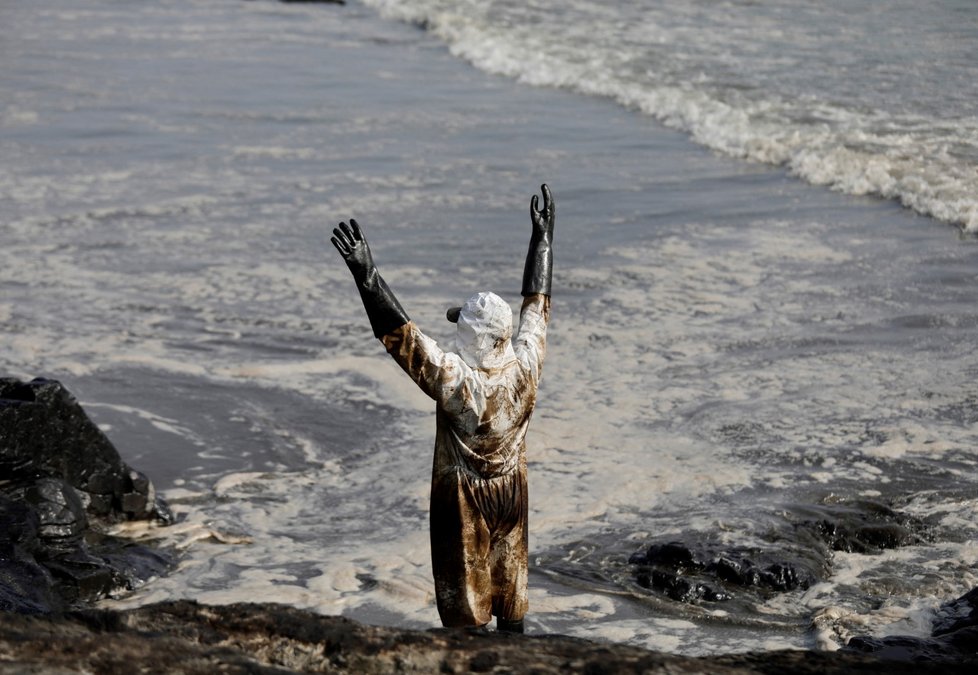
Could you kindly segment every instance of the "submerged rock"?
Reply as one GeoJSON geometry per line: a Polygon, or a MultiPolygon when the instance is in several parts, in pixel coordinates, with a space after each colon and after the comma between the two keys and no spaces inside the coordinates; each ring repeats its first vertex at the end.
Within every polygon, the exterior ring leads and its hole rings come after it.
{"type": "Polygon", "coordinates": [[[813,674],[872,673],[886,671],[889,675],[973,672],[975,662],[885,663],[858,653],[823,653],[792,650],[695,658],[659,653],[627,645],[596,642],[558,635],[530,636],[451,629],[420,631],[368,626],[340,617],[331,617],[280,605],[252,604],[209,606],[179,600],[122,612],[86,610],[61,617],[12,617],[0,623],[0,652],[4,657],[1,668],[16,672],[62,672],[270,673],[317,672],[370,674],[399,672],[404,673],[530,672],[535,673],[780,673],[813,674]]]}
{"type": "Polygon", "coordinates": [[[795,550],[794,559],[790,559],[791,552],[781,549],[768,551],[743,547],[725,547],[713,544],[687,545],[681,542],[669,542],[665,544],[653,544],[646,552],[633,555],[628,562],[638,566],[635,574],[637,583],[643,587],[662,591],[672,599],[681,602],[707,601],[716,602],[731,599],[730,586],[753,589],[780,592],[809,587],[820,578],[823,558],[795,550]]]}
{"type": "Polygon", "coordinates": [[[151,576],[161,573],[169,564],[168,556],[104,535],[107,526],[125,520],[150,520],[168,523],[173,517],[164,501],[157,496],[149,479],[123,462],[109,439],[87,416],[76,400],[59,382],[39,378],[27,383],[4,377],[0,381],[0,597],[0,610],[34,613],[57,611],[75,604],[100,598],[117,588],[129,588],[151,576]]]}
{"type": "Polygon", "coordinates": [[[958,598],[945,604],[939,609],[929,638],[909,636],[889,636],[880,638],[860,636],[850,639],[844,648],[848,651],[868,653],[879,658],[918,661],[942,661],[960,659],[978,659],[978,587],[958,598]]]}
{"type": "Polygon", "coordinates": [[[684,542],[680,541],[654,542],[645,550],[632,555],[628,562],[635,566],[634,575],[638,586],[658,591],[679,602],[716,602],[730,599],[739,589],[761,594],[777,593],[809,588],[830,575],[833,550],[872,554],[886,549],[921,542],[926,534],[924,523],[882,504],[868,500],[794,507],[792,519],[785,519],[779,531],[770,534],[765,546],[731,546],[709,541],[684,542]]]}
{"type": "Polygon", "coordinates": [[[866,500],[856,500],[849,502],[845,501],[813,508],[815,515],[824,514],[821,518],[804,521],[798,526],[810,529],[835,551],[875,554],[887,549],[918,543],[924,540],[925,526],[921,521],[911,516],[897,512],[889,506],[878,502],[866,500]]]}
{"type": "Polygon", "coordinates": [[[978,659],[978,628],[972,627],[946,636],[925,638],[909,636],[889,636],[881,638],[862,636],[852,637],[843,649],[847,651],[870,654],[878,658],[889,661],[933,662],[952,661],[968,658],[978,659]]]}
{"type": "Polygon", "coordinates": [[[961,597],[942,606],[938,613],[935,621],[933,635],[941,636],[955,632],[964,628],[978,627],[978,588],[975,588],[961,597]]]}

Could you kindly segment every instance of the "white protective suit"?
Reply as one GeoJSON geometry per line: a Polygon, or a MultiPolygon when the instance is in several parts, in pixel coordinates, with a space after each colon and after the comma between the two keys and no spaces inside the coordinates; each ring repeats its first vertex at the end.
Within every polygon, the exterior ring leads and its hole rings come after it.
{"type": "Polygon", "coordinates": [[[391,356],[437,405],[437,423],[431,497],[431,545],[438,609],[444,626],[485,625],[495,615],[506,621],[521,621],[527,610],[527,498],[525,438],[534,404],[545,353],[550,295],[532,294],[524,297],[517,334],[512,340],[512,309],[498,295],[482,292],[467,300],[458,316],[457,353],[445,352],[410,321],[381,339],[391,356]]]}

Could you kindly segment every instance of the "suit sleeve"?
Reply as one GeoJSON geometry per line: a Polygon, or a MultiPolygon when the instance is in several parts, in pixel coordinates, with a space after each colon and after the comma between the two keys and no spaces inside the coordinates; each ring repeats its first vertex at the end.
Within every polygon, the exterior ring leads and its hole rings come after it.
{"type": "Polygon", "coordinates": [[[514,350],[518,358],[527,369],[533,379],[534,383],[538,382],[541,373],[546,351],[546,339],[547,327],[550,316],[550,296],[538,293],[526,296],[523,301],[520,316],[520,322],[516,337],[513,342],[514,350]]]}
{"type": "Polygon", "coordinates": [[[451,398],[464,381],[468,368],[458,355],[443,351],[434,340],[425,335],[411,320],[410,321],[381,338],[387,351],[415,383],[431,398],[442,404],[451,398]]]}

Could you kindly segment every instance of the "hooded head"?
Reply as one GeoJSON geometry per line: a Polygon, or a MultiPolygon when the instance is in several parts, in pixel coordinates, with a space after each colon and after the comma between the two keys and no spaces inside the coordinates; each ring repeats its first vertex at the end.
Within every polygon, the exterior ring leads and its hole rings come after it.
{"type": "Polygon", "coordinates": [[[457,324],[456,348],[462,358],[470,367],[485,369],[499,367],[516,358],[511,343],[513,317],[512,308],[501,298],[492,292],[480,292],[468,299],[462,307],[449,309],[447,318],[457,324]]]}

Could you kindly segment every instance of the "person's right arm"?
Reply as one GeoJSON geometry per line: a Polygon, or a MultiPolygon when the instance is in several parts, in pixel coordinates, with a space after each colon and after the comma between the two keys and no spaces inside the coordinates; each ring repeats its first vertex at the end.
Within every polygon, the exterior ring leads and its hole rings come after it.
{"type": "Polygon", "coordinates": [[[354,278],[375,336],[382,341],[386,349],[408,375],[429,397],[441,401],[452,394],[464,375],[464,365],[459,358],[440,349],[435,341],[425,336],[409,318],[375,266],[369,246],[356,220],[351,219],[349,225],[343,221],[333,232],[332,242],[343,257],[354,278]]]}
{"type": "Polygon", "coordinates": [[[408,322],[409,318],[375,266],[369,246],[356,220],[351,219],[349,225],[343,221],[333,231],[332,243],[340,253],[354,278],[375,336],[379,339],[408,322]]]}

